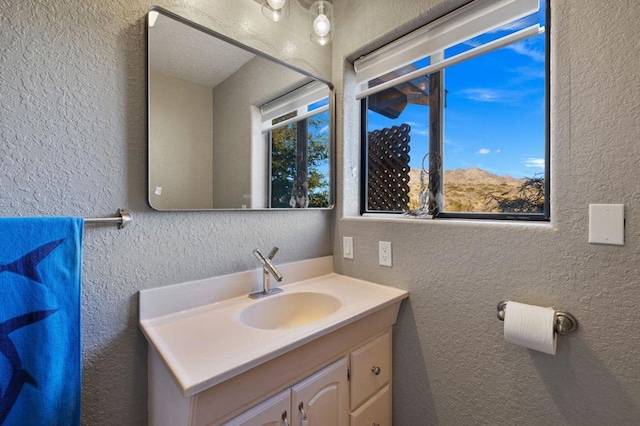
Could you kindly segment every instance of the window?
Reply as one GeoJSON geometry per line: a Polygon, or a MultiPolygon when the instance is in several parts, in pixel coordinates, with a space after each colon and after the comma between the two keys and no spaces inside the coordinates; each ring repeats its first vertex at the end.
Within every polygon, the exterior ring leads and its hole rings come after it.
{"type": "Polygon", "coordinates": [[[361,209],[363,213],[401,213],[418,216],[543,220],[549,220],[548,71],[545,0],[477,0],[356,61],[355,65],[361,109],[363,166],[361,209]]]}
{"type": "Polygon", "coordinates": [[[329,90],[326,85],[319,83],[311,83],[284,96],[262,107],[263,131],[268,135],[270,158],[270,167],[269,208],[282,208],[331,207],[329,185],[329,90]]]}

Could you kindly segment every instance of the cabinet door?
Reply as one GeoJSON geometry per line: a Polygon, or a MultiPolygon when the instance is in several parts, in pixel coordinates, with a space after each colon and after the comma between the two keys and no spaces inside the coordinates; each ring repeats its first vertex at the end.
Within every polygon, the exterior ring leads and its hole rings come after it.
{"type": "Polygon", "coordinates": [[[290,389],[287,389],[255,406],[229,421],[223,424],[223,426],[282,426],[289,425],[290,419],[290,389]]]}
{"type": "Polygon", "coordinates": [[[349,422],[349,414],[348,407],[349,395],[347,361],[345,357],[294,386],[291,393],[293,426],[347,426],[349,422]]]}

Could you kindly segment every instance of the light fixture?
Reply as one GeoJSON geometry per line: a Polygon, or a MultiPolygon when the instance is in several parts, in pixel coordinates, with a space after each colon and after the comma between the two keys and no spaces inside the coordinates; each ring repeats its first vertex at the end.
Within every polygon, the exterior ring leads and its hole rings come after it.
{"type": "Polygon", "coordinates": [[[319,0],[312,4],[310,8],[310,12],[312,23],[312,27],[311,40],[316,44],[323,46],[328,44],[332,41],[334,32],[333,29],[333,6],[329,1],[323,0],[319,0]]]}
{"type": "Polygon", "coordinates": [[[289,0],[264,0],[262,7],[262,13],[267,17],[277,22],[283,20],[289,16],[289,0]]]}

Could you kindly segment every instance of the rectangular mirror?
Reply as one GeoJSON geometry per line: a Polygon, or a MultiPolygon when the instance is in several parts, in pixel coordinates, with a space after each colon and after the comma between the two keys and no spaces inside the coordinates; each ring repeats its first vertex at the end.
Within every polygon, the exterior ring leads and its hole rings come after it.
{"type": "Polygon", "coordinates": [[[149,160],[148,199],[151,207],[157,210],[259,209],[286,209],[331,208],[333,204],[333,169],[332,124],[333,89],[330,84],[161,8],[153,6],[148,15],[148,136],[149,160]]]}

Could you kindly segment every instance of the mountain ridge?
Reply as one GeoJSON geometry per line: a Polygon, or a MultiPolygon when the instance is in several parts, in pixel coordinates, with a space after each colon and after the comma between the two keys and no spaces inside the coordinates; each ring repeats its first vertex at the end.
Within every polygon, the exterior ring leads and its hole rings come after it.
{"type": "MultiPolygon", "coordinates": [[[[500,176],[476,167],[472,167],[467,169],[458,168],[444,171],[445,186],[447,184],[498,185],[520,186],[526,179],[520,178],[515,178],[508,175],[504,175],[500,176]]],[[[421,169],[417,168],[412,168],[409,174],[411,182],[419,182],[421,169]]]]}

